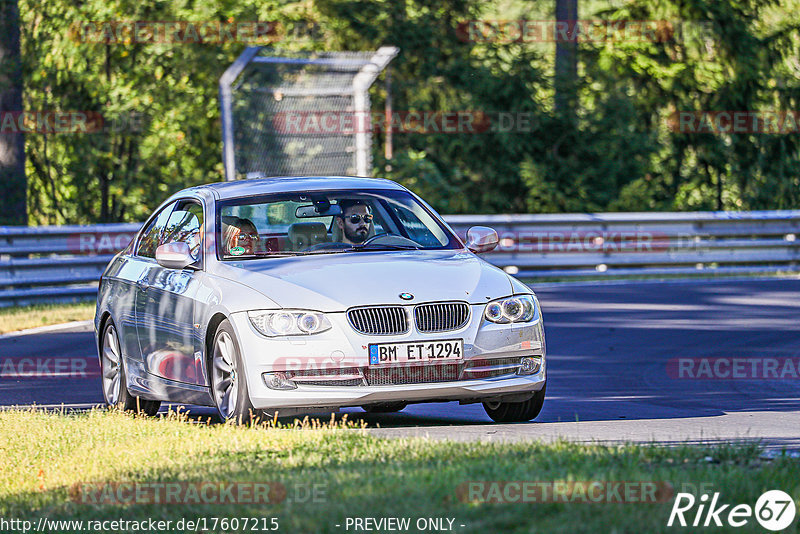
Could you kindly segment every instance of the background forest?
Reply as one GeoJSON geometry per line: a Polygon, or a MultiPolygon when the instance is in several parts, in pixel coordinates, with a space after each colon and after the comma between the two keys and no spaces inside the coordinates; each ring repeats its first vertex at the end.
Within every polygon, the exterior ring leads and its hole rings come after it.
{"type": "MultiPolygon", "coordinates": [[[[178,21],[278,21],[283,29],[273,46],[291,50],[373,50],[390,43],[402,49],[391,65],[393,104],[395,110],[466,110],[529,112],[534,118],[530,132],[467,134],[394,134],[392,161],[385,161],[382,135],[374,137],[374,175],[395,179],[423,196],[443,213],[513,213],[797,208],[800,197],[800,134],[685,133],[670,128],[670,119],[678,111],[797,110],[800,97],[800,5],[794,1],[772,2],[749,0],[648,0],[579,2],[579,19],[673,21],[680,30],[673,38],[657,40],[581,41],[573,99],[557,107],[554,84],[555,45],[551,42],[513,42],[509,39],[464,39],[458,25],[469,20],[554,19],[554,2],[450,0],[323,0],[292,2],[277,0],[185,0],[150,2],[127,0],[19,0],[21,51],[23,66],[23,110],[93,110],[103,114],[111,127],[103,133],[63,135],[29,134],[25,136],[29,224],[50,224],[140,221],[169,194],[183,187],[223,179],[217,79],[247,44],[239,43],[119,43],[83,42],[75,37],[76,21],[139,20],[178,21]]],[[[373,88],[372,110],[382,110],[385,94],[382,76],[373,88]]]]}

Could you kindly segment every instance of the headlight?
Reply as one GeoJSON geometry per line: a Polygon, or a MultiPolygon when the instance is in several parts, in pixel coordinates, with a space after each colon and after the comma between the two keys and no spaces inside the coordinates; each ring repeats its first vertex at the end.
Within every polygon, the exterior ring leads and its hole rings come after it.
{"type": "Polygon", "coordinates": [[[532,321],[537,315],[535,298],[531,295],[517,295],[496,300],[488,303],[486,307],[484,315],[486,319],[492,322],[502,324],[532,321]]]}
{"type": "Polygon", "coordinates": [[[248,312],[248,317],[255,328],[262,334],[269,337],[314,334],[326,331],[331,328],[331,323],[323,313],[308,311],[281,310],[283,311],[254,311],[248,312]]]}
{"type": "Polygon", "coordinates": [[[503,315],[503,306],[498,302],[492,302],[487,305],[485,313],[487,319],[493,322],[501,322],[503,315]]]}

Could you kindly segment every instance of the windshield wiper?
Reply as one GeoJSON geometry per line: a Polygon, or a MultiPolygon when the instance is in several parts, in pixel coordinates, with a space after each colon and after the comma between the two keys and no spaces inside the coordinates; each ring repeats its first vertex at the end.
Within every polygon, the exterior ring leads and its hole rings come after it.
{"type": "Polygon", "coordinates": [[[345,249],[348,251],[364,251],[387,250],[418,250],[421,248],[416,246],[410,245],[386,244],[370,244],[362,246],[354,246],[349,249],[345,249]]]}

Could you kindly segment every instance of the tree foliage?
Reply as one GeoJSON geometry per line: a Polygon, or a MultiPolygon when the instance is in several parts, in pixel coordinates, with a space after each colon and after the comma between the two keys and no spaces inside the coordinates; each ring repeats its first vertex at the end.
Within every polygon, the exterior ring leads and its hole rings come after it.
{"type": "MultiPolygon", "coordinates": [[[[799,134],[689,134],[670,129],[670,117],[682,110],[797,110],[800,94],[796,3],[749,0],[632,0],[624,3],[594,1],[581,8],[581,19],[683,21],[680,36],[658,41],[581,42],[580,47],[577,121],[553,109],[553,46],[534,43],[465,40],[458,30],[463,21],[499,17],[492,3],[473,0],[326,0],[288,2],[280,0],[137,2],[129,0],[20,0],[26,110],[79,110],[100,112],[107,120],[106,132],[51,135],[36,132],[26,136],[29,211],[32,222],[41,224],[140,221],[173,190],[222,179],[220,127],[217,96],[218,78],[246,45],[241,43],[117,43],[83,42],[74,35],[80,21],[281,21],[288,26],[298,21],[318,27],[314,40],[284,39],[275,45],[286,49],[365,50],[392,43],[402,50],[391,65],[395,111],[466,111],[527,113],[532,118],[529,132],[394,134],[394,159],[384,161],[381,134],[374,138],[375,175],[393,178],[417,191],[443,212],[541,212],[627,210],[793,208],[800,199],[799,134]]],[[[372,92],[373,109],[381,109],[386,95],[380,82],[372,92]]]]}

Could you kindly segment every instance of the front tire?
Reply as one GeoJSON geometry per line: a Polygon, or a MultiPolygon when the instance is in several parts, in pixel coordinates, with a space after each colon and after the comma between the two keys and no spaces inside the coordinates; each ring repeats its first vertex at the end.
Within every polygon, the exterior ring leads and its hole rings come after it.
{"type": "Polygon", "coordinates": [[[253,406],[250,400],[245,377],[243,371],[243,365],[238,343],[230,321],[226,320],[221,321],[214,338],[211,357],[211,376],[212,392],[215,404],[220,416],[225,422],[234,421],[244,424],[248,423],[256,416],[260,414],[253,406]]]}
{"type": "Polygon", "coordinates": [[[113,321],[109,319],[103,330],[101,350],[101,360],[102,388],[105,402],[109,409],[118,409],[153,416],[158,412],[161,402],[143,399],[133,395],[127,390],[127,382],[119,338],[113,321]]]}
{"type": "Polygon", "coordinates": [[[524,422],[532,420],[538,416],[542,409],[545,399],[546,381],[541,390],[537,391],[531,398],[526,401],[520,402],[484,402],[483,405],[486,412],[492,420],[499,423],[524,422]]]}

